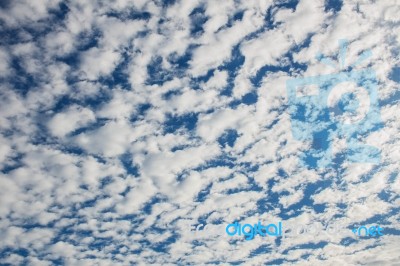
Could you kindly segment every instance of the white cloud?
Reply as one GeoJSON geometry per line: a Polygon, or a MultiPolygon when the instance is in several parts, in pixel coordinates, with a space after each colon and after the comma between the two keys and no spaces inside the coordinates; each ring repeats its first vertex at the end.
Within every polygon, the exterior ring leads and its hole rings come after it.
{"type": "Polygon", "coordinates": [[[45,18],[49,15],[49,10],[58,8],[59,0],[48,0],[36,1],[36,2],[20,0],[21,1],[6,1],[4,4],[8,7],[0,9],[0,18],[6,22],[8,26],[15,27],[19,24],[28,23],[33,23],[45,18]]]}
{"type": "Polygon", "coordinates": [[[137,137],[137,134],[132,134],[134,133],[129,125],[124,121],[111,121],[106,124],[99,129],[91,132],[79,134],[76,138],[76,143],[91,153],[100,154],[108,157],[117,156],[122,154],[128,149],[127,145],[137,137]]]}
{"type": "Polygon", "coordinates": [[[197,128],[196,130],[198,135],[202,137],[205,140],[209,142],[215,141],[224,131],[224,130],[231,129],[235,128],[244,117],[249,114],[249,107],[242,106],[235,110],[231,109],[227,109],[219,110],[213,113],[205,115],[200,116],[197,128]]]}
{"type": "Polygon", "coordinates": [[[73,132],[73,131],[89,124],[90,123],[95,121],[95,115],[90,109],[79,106],[71,106],[63,113],[58,113],[49,121],[48,126],[50,130],[53,135],[59,137],[63,137],[67,134],[73,132]]]}
{"type": "Polygon", "coordinates": [[[0,77],[4,77],[10,74],[11,74],[12,69],[10,67],[10,57],[8,53],[4,48],[0,47],[0,59],[2,63],[0,66],[0,77]]]}
{"type": "MultiPolygon", "coordinates": [[[[167,4],[161,1],[67,2],[62,14],[57,0],[31,2],[18,1],[2,3],[0,15],[6,33],[0,49],[1,68],[0,129],[0,255],[0,263],[51,265],[57,258],[70,265],[189,264],[226,263],[263,264],[276,260],[306,265],[331,264],[395,264],[398,260],[398,236],[389,232],[380,238],[356,239],[349,228],[370,219],[397,230],[398,214],[393,212],[399,203],[399,128],[397,82],[389,79],[392,69],[399,64],[398,52],[399,44],[398,6],[395,0],[377,2],[345,1],[340,10],[325,12],[325,1],[301,1],[293,8],[278,6],[276,1],[226,1],[217,4],[212,1],[177,1],[167,4]],[[300,156],[313,144],[293,138],[285,82],[292,77],[305,77],[343,71],[317,62],[314,56],[321,52],[337,63],[338,39],[349,40],[346,66],[356,62],[362,52],[371,49],[372,56],[355,67],[357,71],[369,67],[376,70],[383,128],[359,139],[382,150],[381,164],[371,164],[344,162],[329,169],[307,169],[300,164],[300,156]],[[254,223],[259,220],[273,222],[282,220],[284,228],[317,226],[318,231],[307,234],[287,234],[281,239],[257,237],[251,241],[225,235],[225,224],[235,221],[254,223]],[[149,67],[156,58],[172,80],[154,83],[149,67]],[[205,9],[203,30],[191,36],[194,21],[190,15],[195,8],[205,9]],[[217,140],[230,128],[238,133],[233,145],[220,145],[217,140]],[[281,72],[269,67],[256,85],[253,79],[263,66],[283,67],[281,72]],[[250,92],[258,96],[255,104],[240,103],[241,97],[250,92]],[[192,119],[193,131],[180,124],[189,114],[192,119]],[[207,225],[202,232],[189,231],[200,222],[207,225]],[[335,234],[322,229],[327,223],[337,226],[335,234]],[[348,238],[357,240],[347,246],[342,241],[348,238]],[[236,58],[231,58],[234,47],[239,47],[236,58]],[[29,255],[11,254],[26,249],[29,255]],[[243,19],[232,19],[239,12],[243,13],[243,19]],[[167,128],[165,123],[169,117],[177,118],[167,121],[173,125],[167,128]],[[309,37],[308,46],[299,46],[309,37]],[[268,244],[268,252],[259,251],[268,244]],[[273,20],[273,25],[268,25],[266,18],[273,20]],[[320,242],[322,248],[311,248],[320,242]],[[119,71],[111,77],[117,66],[119,71]]],[[[332,140],[335,155],[340,155],[346,148],[345,138],[332,140]]]]}
{"type": "Polygon", "coordinates": [[[244,37],[262,26],[263,15],[257,10],[245,10],[242,21],[236,21],[232,27],[224,29],[222,29],[214,35],[210,36],[205,35],[204,39],[200,39],[201,46],[194,51],[193,58],[191,62],[191,69],[190,73],[194,76],[204,75],[210,69],[216,68],[229,58],[231,56],[232,48],[244,37]]]}
{"type": "Polygon", "coordinates": [[[142,167],[144,176],[152,178],[157,186],[161,188],[174,182],[177,174],[181,173],[183,170],[192,168],[202,164],[221,153],[217,145],[213,144],[211,145],[203,145],[201,146],[188,148],[183,150],[179,150],[175,152],[168,152],[152,154],[146,156],[142,167]]]}
{"type": "Polygon", "coordinates": [[[81,69],[89,80],[96,80],[101,76],[105,76],[110,75],[115,68],[117,64],[121,57],[117,51],[109,50],[105,50],[95,47],[83,53],[82,56],[81,69]]]}

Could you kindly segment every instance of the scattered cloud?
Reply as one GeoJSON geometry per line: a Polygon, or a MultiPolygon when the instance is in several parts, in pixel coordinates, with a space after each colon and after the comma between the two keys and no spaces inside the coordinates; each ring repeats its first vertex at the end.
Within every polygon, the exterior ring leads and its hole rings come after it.
{"type": "MultiPolygon", "coordinates": [[[[224,1],[220,3],[209,1],[71,1],[44,0],[40,1],[1,1],[0,10],[0,165],[0,265],[70,265],[227,264],[374,265],[395,265],[399,260],[399,144],[399,60],[400,34],[398,1],[224,1]],[[306,167],[304,159],[311,163],[323,153],[320,142],[311,140],[311,131],[327,125],[321,123],[303,131],[304,141],[294,138],[290,103],[286,84],[287,80],[368,69],[374,69],[381,122],[373,132],[354,132],[356,139],[381,150],[379,163],[352,162],[342,159],[348,151],[347,138],[326,134],[335,159],[332,167],[306,167]],[[225,225],[234,222],[249,223],[282,221],[285,232],[280,238],[255,237],[251,242],[225,234],[225,225]],[[384,236],[377,238],[358,238],[350,229],[363,225],[379,225],[385,229],[384,236]],[[349,41],[345,56],[338,43],[342,39],[349,41]],[[202,231],[192,230],[199,224],[207,225],[202,231]],[[317,228],[307,233],[297,228],[317,228]],[[324,55],[326,60],[318,60],[317,55],[324,55]],[[334,226],[336,231],[330,232],[327,226],[334,226]]],[[[311,98],[303,98],[307,108],[300,115],[319,115],[322,108],[313,108],[311,98]]],[[[365,90],[359,106],[367,108],[366,99],[369,95],[365,90]]],[[[342,92],[352,88],[346,85],[342,92]]],[[[340,102],[339,95],[333,101],[340,102]]]]}

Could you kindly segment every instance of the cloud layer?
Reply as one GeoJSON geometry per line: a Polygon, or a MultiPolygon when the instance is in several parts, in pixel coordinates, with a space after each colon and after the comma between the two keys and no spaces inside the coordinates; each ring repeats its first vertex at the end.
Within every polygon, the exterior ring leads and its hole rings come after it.
{"type": "MultiPolygon", "coordinates": [[[[146,1],[19,1],[4,1],[0,5],[0,181],[0,262],[6,265],[64,265],[235,264],[258,265],[285,264],[314,265],[396,265],[400,260],[399,194],[400,190],[400,122],[399,111],[400,25],[398,1],[272,1],[146,1]],[[379,110],[382,123],[376,130],[355,134],[359,141],[378,148],[381,152],[380,163],[357,163],[340,159],[346,152],[347,139],[340,136],[326,135],[336,159],[334,166],[323,168],[305,166],[302,159],[306,153],[318,158],[322,142],[297,139],[292,133],[291,107],[286,87],[286,80],[372,68],[376,74],[379,110]],[[225,234],[225,225],[235,221],[253,223],[281,221],[287,231],[281,238],[257,237],[250,241],[225,234]],[[384,228],[384,236],[377,238],[359,238],[351,231],[355,226],[377,224],[384,228]],[[301,226],[320,228],[310,233],[289,233],[289,229],[301,226]],[[340,56],[340,39],[349,41],[345,61],[340,56]],[[372,51],[369,59],[357,61],[365,51],[372,51]],[[197,224],[208,224],[203,231],[192,231],[197,224]],[[326,228],[332,225],[339,229],[330,234],[326,228]],[[316,60],[322,54],[331,61],[316,60]]],[[[318,110],[309,106],[308,114],[317,116],[318,110]]],[[[315,128],[325,126],[317,118],[315,128]]]]}

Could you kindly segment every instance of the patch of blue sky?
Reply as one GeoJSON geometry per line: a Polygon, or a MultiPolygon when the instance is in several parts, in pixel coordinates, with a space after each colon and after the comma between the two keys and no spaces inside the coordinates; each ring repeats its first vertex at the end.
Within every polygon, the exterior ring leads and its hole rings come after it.
{"type": "Polygon", "coordinates": [[[208,18],[206,14],[205,13],[205,7],[203,6],[199,6],[192,11],[190,15],[191,21],[191,27],[190,34],[193,36],[198,36],[205,32],[203,27],[206,22],[208,18]]]}
{"type": "Polygon", "coordinates": [[[343,1],[341,0],[325,0],[325,12],[331,11],[335,12],[335,13],[340,11],[343,5],[343,1]]]}
{"type": "Polygon", "coordinates": [[[189,113],[184,115],[178,116],[170,114],[168,114],[165,121],[163,125],[165,134],[166,133],[173,133],[180,129],[191,131],[195,129],[197,121],[198,121],[198,113],[189,113]]]}
{"type": "Polygon", "coordinates": [[[219,137],[218,142],[221,146],[225,146],[228,145],[229,147],[233,147],[236,141],[236,140],[239,136],[238,132],[237,131],[233,129],[228,129],[230,130],[227,130],[219,137]]]}

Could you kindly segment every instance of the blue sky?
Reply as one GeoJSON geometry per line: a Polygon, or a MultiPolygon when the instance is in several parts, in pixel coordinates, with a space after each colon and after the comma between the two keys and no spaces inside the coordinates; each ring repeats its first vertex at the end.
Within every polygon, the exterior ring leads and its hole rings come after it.
{"type": "Polygon", "coordinates": [[[285,1],[271,0],[249,1],[165,1],[131,0],[103,1],[18,0],[0,2],[0,239],[0,265],[7,265],[275,265],[396,265],[400,259],[400,225],[399,129],[400,35],[399,4],[396,0],[378,1],[285,1]],[[280,237],[258,236],[247,242],[243,236],[227,236],[224,227],[233,222],[256,224],[259,220],[264,224],[282,222],[284,233],[280,237]],[[351,231],[363,225],[384,227],[384,236],[358,236],[351,231]],[[199,231],[193,230],[200,224],[208,225],[199,231]],[[290,89],[293,80],[302,85],[290,89]],[[309,86],[302,86],[310,80],[317,81],[309,86]]]}

